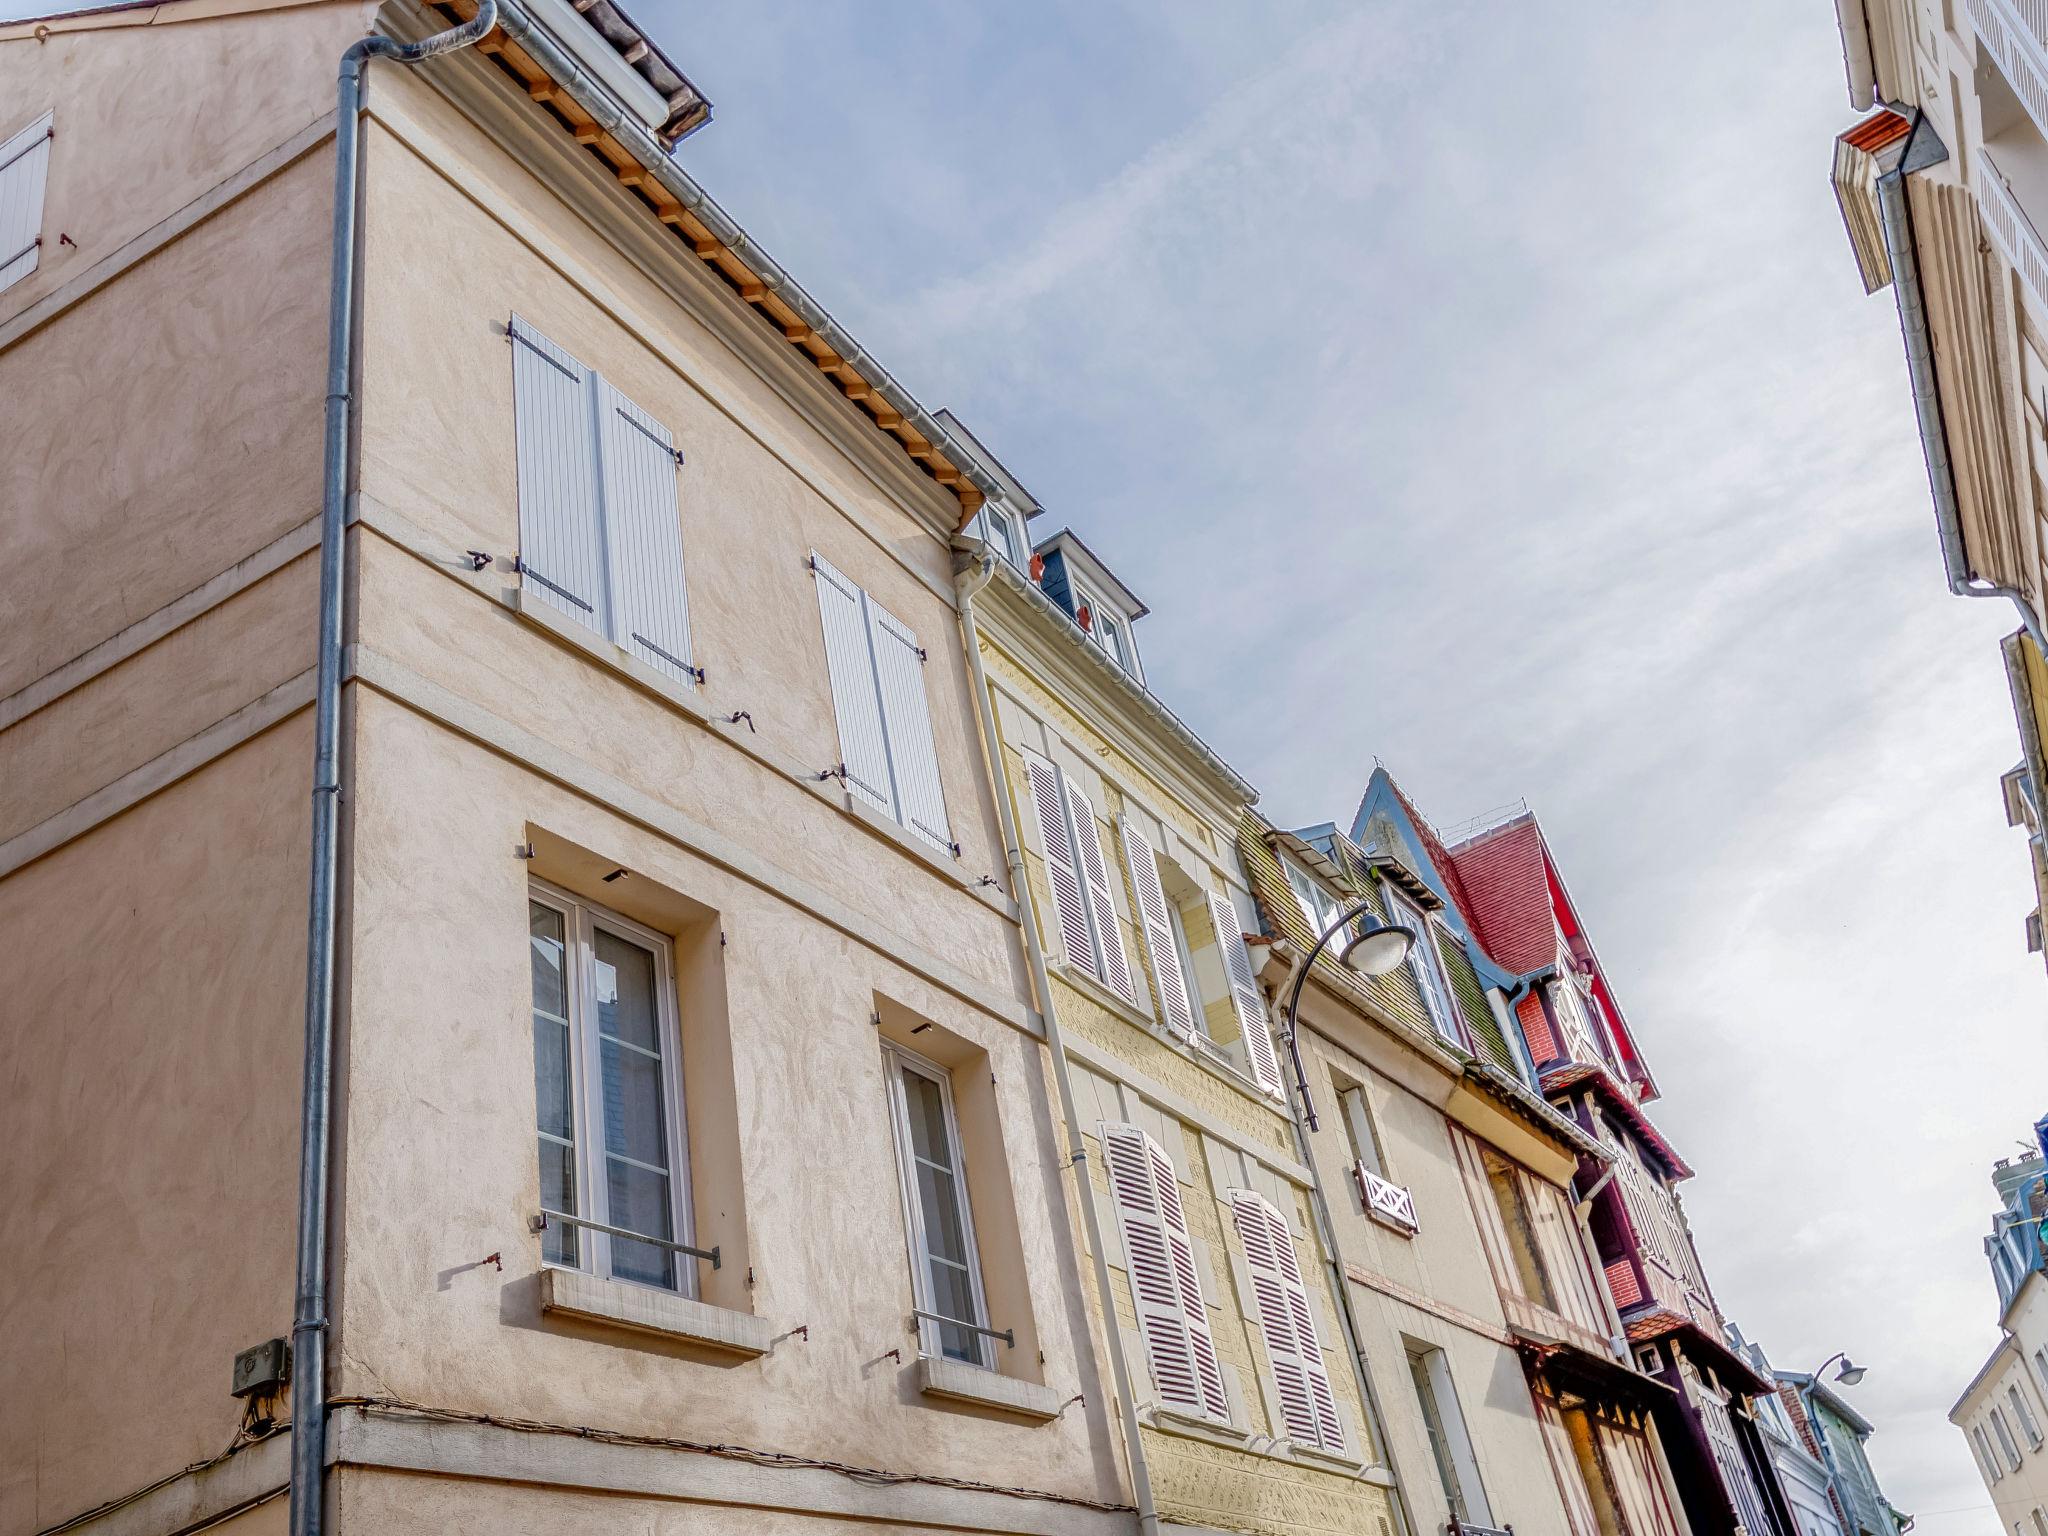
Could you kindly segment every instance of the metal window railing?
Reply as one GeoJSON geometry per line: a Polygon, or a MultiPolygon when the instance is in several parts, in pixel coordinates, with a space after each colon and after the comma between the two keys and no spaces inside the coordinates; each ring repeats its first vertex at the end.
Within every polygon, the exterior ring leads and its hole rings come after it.
{"type": "Polygon", "coordinates": [[[1014,1330],[999,1330],[920,1309],[914,1309],[912,1315],[914,1319],[926,1320],[943,1325],[961,1328],[977,1335],[1000,1339],[1011,1349],[1015,1348],[1014,1330]]]}
{"type": "Polygon", "coordinates": [[[709,1261],[714,1270],[721,1267],[720,1246],[705,1249],[560,1212],[544,1210],[529,1219],[529,1229],[536,1233],[545,1232],[552,1221],[592,1231],[623,1240],[642,1243],[709,1261]]]}

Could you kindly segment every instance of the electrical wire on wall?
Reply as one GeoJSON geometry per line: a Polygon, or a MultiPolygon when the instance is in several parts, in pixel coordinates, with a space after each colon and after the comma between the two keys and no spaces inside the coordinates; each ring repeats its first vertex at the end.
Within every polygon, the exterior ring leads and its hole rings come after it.
{"type": "MultiPolygon", "coordinates": [[[[289,1425],[274,1418],[274,1398],[252,1398],[245,1400],[243,1417],[227,1447],[215,1455],[197,1460],[144,1486],[85,1510],[59,1523],[39,1529],[33,1536],[61,1536],[135,1503],[168,1486],[221,1465],[242,1451],[289,1431],[289,1425]]],[[[281,1484],[220,1513],[206,1523],[210,1526],[284,1494],[288,1485],[281,1484]]]]}

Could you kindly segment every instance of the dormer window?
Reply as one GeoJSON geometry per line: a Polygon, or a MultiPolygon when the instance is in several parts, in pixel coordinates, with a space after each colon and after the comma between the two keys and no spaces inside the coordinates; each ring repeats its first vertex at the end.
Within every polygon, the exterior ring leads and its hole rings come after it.
{"type": "Polygon", "coordinates": [[[1141,680],[1128,621],[1119,611],[1107,605],[1099,595],[1085,586],[1075,584],[1076,618],[1090,638],[1125,672],[1141,680]]]}
{"type": "Polygon", "coordinates": [[[1328,930],[1343,909],[1343,905],[1314,878],[1292,861],[1283,859],[1282,864],[1286,878],[1307,923],[1313,940],[1328,930]]]}
{"type": "Polygon", "coordinates": [[[984,539],[997,553],[1015,567],[1022,569],[1026,566],[1020,520],[1006,508],[991,503],[985,505],[981,514],[984,530],[984,539]]]}

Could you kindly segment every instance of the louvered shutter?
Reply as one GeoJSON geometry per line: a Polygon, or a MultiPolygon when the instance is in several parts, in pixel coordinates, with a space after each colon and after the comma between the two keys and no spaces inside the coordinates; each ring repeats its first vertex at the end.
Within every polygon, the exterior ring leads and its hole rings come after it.
{"type": "Polygon", "coordinates": [[[515,316],[511,319],[520,536],[520,567],[527,591],[582,623],[609,635],[606,566],[600,522],[598,462],[592,425],[592,377],[581,363],[515,316]]]}
{"type": "Polygon", "coordinates": [[[1028,752],[1024,756],[1033,805],[1059,925],[1061,942],[1066,964],[1089,975],[1098,976],[1079,875],[1067,830],[1063,787],[1057,770],[1048,762],[1028,752]]]}
{"type": "Polygon", "coordinates": [[[1121,936],[1093,806],[1077,784],[1067,779],[1065,789],[1071,812],[1077,865],[1084,879],[1092,912],[1099,965],[1098,977],[1123,999],[1136,1004],[1135,987],[1121,941],[1121,936]]]}
{"type": "Polygon", "coordinates": [[[45,113],[41,118],[0,145],[0,290],[32,274],[38,269],[49,152],[53,131],[53,113],[45,113]]]}
{"type": "Polygon", "coordinates": [[[1295,1249],[1292,1230],[1282,1213],[1255,1191],[1232,1190],[1233,1214],[1245,1249],[1262,1326],[1271,1348],[1289,1437],[1322,1449],[1341,1453],[1345,1448],[1343,1427],[1324,1360],[1312,1309],[1295,1249]],[[1283,1353],[1289,1364],[1284,1378],[1280,1367],[1283,1353]]]}
{"type": "Polygon", "coordinates": [[[886,740],[903,824],[942,851],[951,852],[952,847],[926,690],[924,653],[910,628],[869,597],[867,611],[886,740]]]}
{"type": "Polygon", "coordinates": [[[1101,1131],[1110,1188],[1125,1242],[1131,1288],[1160,1402],[1183,1411],[1228,1422],[1228,1401],[1207,1320],[1174,1170],[1164,1151],[1135,1126],[1103,1123],[1101,1131]]]}
{"type": "Polygon", "coordinates": [[[602,474],[603,516],[615,602],[613,639],[632,654],[677,681],[695,686],[697,680],[691,661],[675,455],[669,431],[600,378],[596,382],[602,474]]]}
{"type": "Polygon", "coordinates": [[[1127,815],[1120,819],[1120,831],[1145,936],[1146,946],[1169,1028],[1186,1038],[1195,1034],[1194,1016],[1153,848],[1127,815]]]}
{"type": "Polygon", "coordinates": [[[896,818],[896,803],[863,591],[815,552],[812,558],[845,778],[849,790],[886,815],[896,818]]]}
{"type": "Polygon", "coordinates": [[[1277,1056],[1267,1024],[1265,1006],[1244,940],[1237,909],[1229,898],[1211,891],[1209,904],[1252,1076],[1263,1089],[1277,1096],[1285,1096],[1277,1056]]]}

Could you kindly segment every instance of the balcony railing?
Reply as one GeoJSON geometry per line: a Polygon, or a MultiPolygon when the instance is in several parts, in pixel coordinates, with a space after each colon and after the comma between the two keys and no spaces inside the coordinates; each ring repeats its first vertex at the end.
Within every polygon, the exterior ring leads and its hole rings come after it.
{"type": "Polygon", "coordinates": [[[1978,200],[1986,232],[2000,253],[2018,274],[2032,299],[2048,318],[2048,247],[2020,203],[1990,152],[1981,146],[1976,153],[1978,200]]]}
{"type": "Polygon", "coordinates": [[[2048,136],[2048,0],[1966,0],[1975,32],[2037,127],[2048,136]]]}
{"type": "Polygon", "coordinates": [[[1383,1178],[1368,1168],[1361,1161],[1354,1164],[1353,1170],[1362,1201],[1368,1214],[1406,1235],[1412,1235],[1419,1230],[1419,1222],[1410,1191],[1383,1178]]]}

